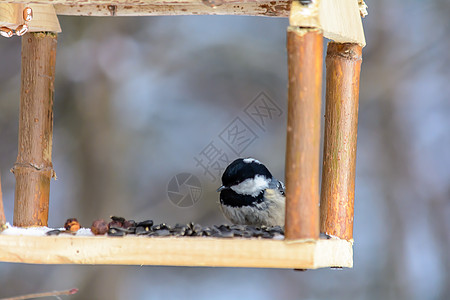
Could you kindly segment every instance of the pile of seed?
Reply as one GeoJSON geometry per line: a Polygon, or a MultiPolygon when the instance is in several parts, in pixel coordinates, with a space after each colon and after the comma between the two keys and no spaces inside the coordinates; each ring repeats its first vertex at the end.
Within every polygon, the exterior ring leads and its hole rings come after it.
{"type": "Polygon", "coordinates": [[[216,225],[203,227],[199,224],[192,223],[184,224],[176,224],[175,226],[171,226],[164,223],[160,224],[153,224],[152,220],[142,222],[138,223],[133,227],[126,229],[113,227],[108,230],[108,235],[117,236],[122,236],[126,234],[133,234],[138,235],[163,237],[166,236],[176,236],[174,237],[189,236],[220,237],[222,238],[243,237],[248,238],[255,237],[266,238],[283,237],[284,233],[283,229],[279,226],[273,227],[258,227],[238,225],[216,225]]]}
{"type": "MultiPolygon", "coordinates": [[[[148,220],[140,222],[136,222],[133,220],[126,220],[123,218],[113,216],[111,222],[107,223],[103,220],[98,220],[94,221],[91,227],[91,231],[96,235],[102,235],[106,233],[109,236],[120,236],[131,235],[155,237],[182,237],[186,236],[205,237],[234,238],[232,237],[279,239],[284,238],[284,229],[280,226],[269,227],[265,226],[257,227],[245,225],[224,225],[202,226],[193,222],[186,224],[178,224],[171,226],[164,223],[160,224],[154,224],[153,220],[148,220]]],[[[46,233],[49,235],[56,235],[65,231],[56,230],[52,230],[46,233]]]]}

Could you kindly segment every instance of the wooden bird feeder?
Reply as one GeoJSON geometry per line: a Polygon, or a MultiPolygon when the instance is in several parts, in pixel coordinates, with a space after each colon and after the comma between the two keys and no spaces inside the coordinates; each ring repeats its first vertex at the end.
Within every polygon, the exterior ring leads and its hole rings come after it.
{"type": "MultiPolygon", "coordinates": [[[[212,15],[242,15],[276,17],[289,17],[290,24],[287,29],[288,72],[289,76],[287,137],[285,174],[286,186],[285,240],[268,240],[252,238],[157,237],[149,238],[128,236],[121,238],[102,236],[8,236],[0,234],[0,261],[43,264],[107,264],[253,267],[309,269],[328,267],[353,267],[353,218],[359,86],[362,49],[365,43],[361,17],[366,7],[363,1],[351,0],[158,0],[34,0],[30,3],[22,0],[7,0],[0,3],[0,33],[6,37],[13,35],[22,35],[22,61],[18,156],[12,170],[16,178],[15,202],[13,224],[20,227],[47,226],[50,180],[54,175],[52,163],[53,101],[57,36],[61,29],[56,15],[95,16],[212,15]],[[322,189],[319,193],[319,173],[323,40],[324,36],[333,41],[328,44],[326,58],[326,103],[322,182],[322,189]],[[319,239],[319,232],[328,234],[332,239],[319,239]]],[[[5,224],[0,189],[0,226],[5,224]]]]}

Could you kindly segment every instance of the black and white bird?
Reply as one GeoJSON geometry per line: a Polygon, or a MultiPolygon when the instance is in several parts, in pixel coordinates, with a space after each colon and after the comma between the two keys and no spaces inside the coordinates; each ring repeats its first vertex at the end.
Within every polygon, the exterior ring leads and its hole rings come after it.
{"type": "Polygon", "coordinates": [[[259,161],[253,158],[239,158],[234,161],[227,167],[222,176],[222,186],[216,191],[220,192],[220,206],[222,211],[226,218],[234,224],[260,226],[284,226],[285,212],[285,187],[283,183],[274,178],[268,169],[259,161]]]}

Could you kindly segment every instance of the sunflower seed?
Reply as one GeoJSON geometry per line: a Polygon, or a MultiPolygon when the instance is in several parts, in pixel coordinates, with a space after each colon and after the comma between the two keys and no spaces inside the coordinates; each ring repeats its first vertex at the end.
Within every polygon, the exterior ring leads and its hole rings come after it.
{"type": "Polygon", "coordinates": [[[61,232],[60,230],[56,229],[55,230],[51,230],[46,232],[46,235],[51,236],[55,235],[59,235],[61,232]]]}
{"type": "Polygon", "coordinates": [[[135,226],[137,227],[141,226],[146,227],[148,226],[149,227],[153,225],[154,224],[153,220],[146,220],[141,222],[140,222],[135,226]]]}
{"type": "Polygon", "coordinates": [[[157,230],[156,233],[158,236],[168,236],[170,235],[170,231],[167,229],[160,229],[162,230],[157,230]]]}

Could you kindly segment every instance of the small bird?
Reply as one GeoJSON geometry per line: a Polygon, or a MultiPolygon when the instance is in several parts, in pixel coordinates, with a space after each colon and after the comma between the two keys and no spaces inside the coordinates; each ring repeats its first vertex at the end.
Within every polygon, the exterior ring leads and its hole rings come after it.
{"type": "Polygon", "coordinates": [[[259,161],[253,158],[239,158],[232,162],[225,170],[222,176],[222,186],[216,191],[220,192],[220,207],[225,217],[234,224],[243,225],[264,226],[284,226],[285,214],[285,187],[283,183],[274,178],[268,169],[259,161]]]}

